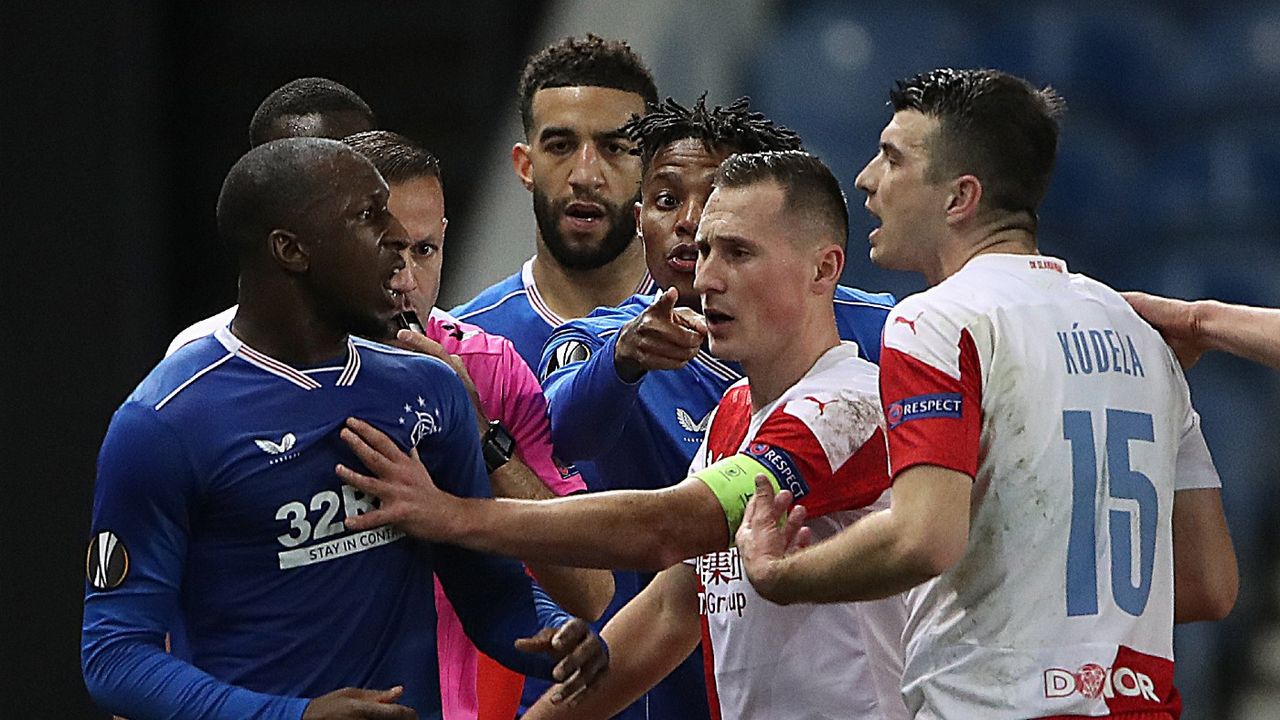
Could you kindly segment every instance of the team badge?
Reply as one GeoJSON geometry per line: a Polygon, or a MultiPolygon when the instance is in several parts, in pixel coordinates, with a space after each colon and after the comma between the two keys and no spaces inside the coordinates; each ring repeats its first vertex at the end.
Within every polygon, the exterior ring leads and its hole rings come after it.
{"type": "Polygon", "coordinates": [[[129,558],[126,548],[111,531],[102,531],[95,535],[89,545],[86,558],[86,579],[95,589],[105,591],[119,587],[128,575],[129,567],[129,558]]]}
{"type": "Polygon", "coordinates": [[[559,345],[554,349],[543,377],[544,379],[557,370],[570,364],[585,361],[591,357],[591,349],[585,344],[577,340],[570,340],[559,345]]]}
{"type": "Polygon", "coordinates": [[[416,446],[425,436],[434,435],[442,431],[443,427],[438,409],[426,409],[426,400],[419,395],[416,399],[416,406],[406,403],[403,407],[403,414],[399,421],[399,425],[408,425],[411,421],[410,446],[416,446]]]}

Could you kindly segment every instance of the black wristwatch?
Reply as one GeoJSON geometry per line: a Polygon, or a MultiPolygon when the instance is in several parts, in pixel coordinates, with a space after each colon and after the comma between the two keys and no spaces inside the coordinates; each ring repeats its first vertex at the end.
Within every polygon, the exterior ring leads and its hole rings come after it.
{"type": "Polygon", "coordinates": [[[492,473],[510,461],[514,455],[516,443],[511,434],[496,420],[491,420],[482,441],[483,455],[488,472],[492,473]]]}

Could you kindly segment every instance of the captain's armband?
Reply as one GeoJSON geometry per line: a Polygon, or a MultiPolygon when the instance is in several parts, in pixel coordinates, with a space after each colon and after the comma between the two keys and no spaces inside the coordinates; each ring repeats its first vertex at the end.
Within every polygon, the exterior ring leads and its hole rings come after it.
{"type": "Polygon", "coordinates": [[[755,491],[755,477],[759,474],[766,475],[776,492],[780,491],[780,485],[773,472],[756,459],[742,454],[736,454],[725,458],[691,475],[711,488],[723,509],[728,523],[729,541],[731,547],[734,543],[735,535],[743,519],[746,506],[755,491]]]}

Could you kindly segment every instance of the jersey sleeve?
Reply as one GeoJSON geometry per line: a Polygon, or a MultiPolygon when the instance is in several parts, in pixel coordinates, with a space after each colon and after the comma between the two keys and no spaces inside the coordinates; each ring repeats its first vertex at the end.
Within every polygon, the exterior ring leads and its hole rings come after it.
{"type": "Polygon", "coordinates": [[[1188,423],[1180,439],[1176,459],[1174,486],[1175,491],[1197,489],[1212,489],[1221,488],[1222,484],[1200,427],[1199,414],[1191,410],[1188,423]]]}
{"type": "MultiPolygon", "coordinates": [[[[431,547],[437,560],[434,570],[467,635],[478,648],[506,666],[523,674],[550,679],[554,664],[548,657],[515,651],[514,640],[534,635],[544,627],[558,627],[568,615],[548,611],[549,598],[539,599],[535,594],[531,579],[517,560],[472,551],[442,542],[431,547]]],[[[491,492],[469,399],[458,377],[449,373],[446,381],[436,386],[441,398],[441,432],[424,436],[418,446],[422,459],[441,488],[456,495],[489,499],[491,492]]]]}
{"type": "Polygon", "coordinates": [[[495,368],[502,381],[493,383],[491,387],[499,389],[501,410],[498,418],[513,436],[519,457],[551,491],[560,497],[587,489],[580,474],[570,466],[558,462],[553,449],[548,404],[542,389],[532,371],[509,342],[503,341],[503,351],[495,368]]]}
{"type": "Polygon", "coordinates": [[[616,332],[606,340],[602,340],[582,326],[572,322],[562,327],[549,339],[540,364],[540,375],[550,408],[551,439],[557,451],[570,461],[592,460],[606,455],[618,442],[627,417],[639,406],[639,391],[644,379],[629,384],[618,376],[613,359],[618,336],[616,332]]]}
{"type": "Polygon", "coordinates": [[[91,543],[86,561],[87,584],[82,635],[82,671],[91,696],[105,710],[131,718],[176,717],[205,719],[262,718],[301,718],[309,700],[272,696],[230,685],[165,652],[165,630],[179,625],[179,599],[191,525],[201,490],[179,439],[147,407],[127,403],[113,417],[101,450],[94,493],[91,543]]]}
{"type": "Polygon", "coordinates": [[[981,363],[974,339],[968,330],[951,327],[937,310],[914,304],[910,310],[900,306],[890,313],[880,360],[880,390],[886,424],[890,473],[894,477],[912,466],[924,464],[940,466],[974,477],[977,473],[982,411],[981,363]]]}
{"type": "MultiPolygon", "coordinates": [[[[831,442],[823,443],[813,424],[790,412],[784,407],[777,410],[768,418],[741,453],[758,461],[772,474],[782,488],[792,490],[798,504],[803,504],[810,517],[818,517],[834,512],[865,507],[880,497],[889,486],[885,442],[882,431],[877,427],[851,428],[845,432],[849,435],[860,435],[864,440],[854,448],[835,448],[831,442]]],[[[816,420],[842,412],[837,399],[831,403],[816,420]]]]}

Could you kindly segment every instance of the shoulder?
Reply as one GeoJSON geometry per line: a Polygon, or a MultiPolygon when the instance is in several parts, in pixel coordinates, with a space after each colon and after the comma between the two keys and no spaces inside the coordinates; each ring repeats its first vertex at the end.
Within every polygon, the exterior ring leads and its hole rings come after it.
{"type": "Polygon", "coordinates": [[[517,354],[514,345],[504,336],[489,332],[479,326],[454,318],[448,314],[440,311],[434,311],[425,325],[424,334],[441,345],[449,353],[458,355],[465,361],[472,356],[494,356],[503,357],[517,354]]]}
{"type": "Polygon", "coordinates": [[[837,307],[862,307],[878,311],[886,311],[895,305],[897,299],[890,293],[872,293],[848,286],[837,285],[833,299],[837,307]]]}
{"type": "Polygon", "coordinates": [[[634,295],[615,307],[598,307],[586,316],[569,320],[557,327],[548,341],[548,346],[556,344],[559,338],[565,338],[577,335],[598,339],[604,339],[618,332],[622,326],[641,314],[653,302],[654,297],[650,295],[634,295]]]}
{"type": "Polygon", "coordinates": [[[517,272],[482,291],[470,300],[457,306],[448,312],[457,319],[464,320],[491,312],[505,305],[514,299],[523,297],[526,293],[521,277],[521,273],[517,272]]]}
{"type": "Polygon", "coordinates": [[[438,379],[442,377],[456,377],[454,371],[446,363],[433,357],[389,346],[366,339],[353,337],[352,341],[360,353],[362,367],[361,372],[368,372],[373,375],[400,372],[415,373],[430,379],[438,379]]]}
{"type": "Polygon", "coordinates": [[[165,353],[166,357],[174,354],[177,350],[193,341],[210,335],[220,328],[227,327],[233,319],[238,309],[238,305],[234,305],[214,315],[196,322],[179,332],[170,343],[165,353]]]}
{"type": "Polygon", "coordinates": [[[156,365],[130,396],[129,401],[151,407],[158,411],[163,410],[173,404],[182,405],[190,402],[199,405],[208,399],[209,376],[214,373],[233,357],[234,353],[226,347],[211,334],[205,334],[182,345],[156,365]]]}
{"type": "Polygon", "coordinates": [[[997,304],[967,277],[956,275],[932,288],[903,299],[889,313],[885,323],[883,342],[884,348],[906,352],[913,355],[935,355],[946,358],[953,356],[964,333],[993,311],[997,304]]]}
{"type": "Polygon", "coordinates": [[[878,389],[879,370],[876,365],[854,354],[852,348],[847,344],[828,353],[818,364],[813,371],[787,390],[774,413],[794,417],[814,430],[815,434],[858,434],[861,429],[873,428],[879,424],[881,416],[878,389]]]}

